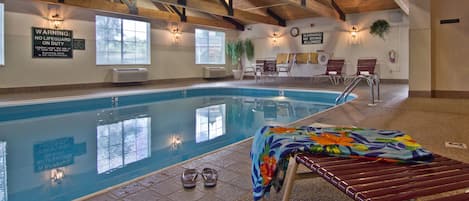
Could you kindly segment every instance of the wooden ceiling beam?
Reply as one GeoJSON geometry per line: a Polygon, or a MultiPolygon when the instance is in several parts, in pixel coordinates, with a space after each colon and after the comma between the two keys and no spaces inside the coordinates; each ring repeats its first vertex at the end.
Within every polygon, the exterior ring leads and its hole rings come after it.
{"type": "Polygon", "coordinates": [[[238,30],[243,31],[245,30],[245,26],[239,22],[232,18],[228,17],[222,16],[222,19],[236,26],[238,30]]]}
{"type": "Polygon", "coordinates": [[[337,4],[335,0],[331,0],[330,2],[332,6],[336,11],[339,15],[339,17],[342,21],[346,21],[346,15],[342,10],[338,4],[337,4]]]}
{"type": "Polygon", "coordinates": [[[225,0],[219,0],[222,5],[224,6],[228,13],[228,15],[233,16],[234,12],[233,7],[233,1],[231,0],[229,0],[228,4],[225,0]]]}
{"type": "Polygon", "coordinates": [[[186,9],[184,8],[183,7],[181,12],[176,6],[172,5],[170,5],[170,6],[175,13],[180,17],[181,22],[187,22],[187,20],[186,9]]]}
{"type": "Polygon", "coordinates": [[[268,8],[267,7],[266,13],[267,11],[267,14],[277,20],[279,25],[284,26],[286,26],[286,20],[280,16],[275,13],[272,9],[268,8]]]}
{"type": "Polygon", "coordinates": [[[211,14],[228,17],[244,21],[247,21],[257,23],[261,23],[275,25],[279,25],[276,20],[269,16],[265,16],[245,11],[238,9],[233,9],[233,15],[231,16],[224,6],[220,4],[203,1],[199,0],[195,1],[196,0],[186,1],[187,5],[182,5],[178,4],[178,0],[153,0],[151,1],[181,6],[182,6],[188,9],[191,9],[211,14]]]}
{"type": "MultiPolygon", "coordinates": [[[[106,12],[121,14],[131,15],[128,8],[125,4],[111,2],[107,0],[65,0],[67,1],[59,0],[35,0],[41,2],[66,5],[71,6],[96,10],[106,12]]],[[[139,7],[137,16],[138,16],[150,19],[163,20],[171,22],[182,22],[180,16],[177,14],[159,10],[139,7]]],[[[187,16],[187,23],[192,24],[213,27],[225,29],[236,29],[237,27],[230,23],[220,20],[216,20],[204,18],[199,17],[187,16]]]]}
{"type": "Polygon", "coordinates": [[[402,11],[408,15],[409,15],[409,0],[394,0],[397,5],[399,5],[399,6],[402,10],[402,11]]]}
{"type": "Polygon", "coordinates": [[[309,11],[316,13],[321,16],[326,17],[331,17],[340,20],[340,14],[334,9],[315,0],[278,0],[279,2],[283,2],[288,3],[295,6],[300,7],[309,11]]]}

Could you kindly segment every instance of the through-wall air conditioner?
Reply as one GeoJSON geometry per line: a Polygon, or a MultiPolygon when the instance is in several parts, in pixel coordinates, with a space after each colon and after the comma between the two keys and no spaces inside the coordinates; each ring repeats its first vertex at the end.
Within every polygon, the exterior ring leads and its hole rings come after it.
{"type": "Polygon", "coordinates": [[[111,71],[113,71],[112,76],[112,83],[127,83],[144,82],[148,80],[148,70],[145,68],[115,68],[111,71]]]}
{"type": "Polygon", "coordinates": [[[204,71],[203,76],[205,78],[222,78],[226,77],[226,71],[224,67],[204,67],[204,71]]]}

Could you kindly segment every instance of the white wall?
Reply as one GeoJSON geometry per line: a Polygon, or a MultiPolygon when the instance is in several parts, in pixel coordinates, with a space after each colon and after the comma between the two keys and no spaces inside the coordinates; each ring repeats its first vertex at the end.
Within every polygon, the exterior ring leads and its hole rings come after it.
{"type": "MultiPolygon", "coordinates": [[[[47,16],[47,4],[22,0],[16,0],[6,2],[5,27],[5,66],[0,68],[0,88],[74,84],[110,82],[111,78],[110,69],[115,66],[96,66],[95,45],[95,28],[94,19],[96,12],[90,10],[64,6],[60,7],[65,17],[62,29],[73,30],[74,38],[82,38],[86,40],[86,51],[75,50],[73,59],[56,59],[32,58],[32,50],[31,27],[49,27],[48,21],[43,16],[47,16]]],[[[182,24],[184,31],[178,44],[174,45],[172,41],[172,35],[169,31],[168,23],[160,21],[152,21],[151,40],[151,65],[146,66],[149,70],[151,80],[166,79],[202,77],[202,68],[207,65],[195,65],[194,26],[182,24]]],[[[238,31],[226,31],[226,39],[237,38],[238,31]]]]}
{"type": "MultiPolygon", "coordinates": [[[[392,10],[388,11],[373,12],[347,15],[347,22],[340,22],[327,18],[314,18],[291,21],[287,22],[288,26],[286,28],[261,24],[257,24],[249,26],[252,29],[241,33],[240,38],[248,38],[252,40],[255,46],[255,58],[275,57],[277,53],[298,52],[313,52],[319,50],[324,50],[329,53],[333,54],[333,57],[346,58],[346,70],[347,74],[352,74],[356,72],[356,67],[357,59],[363,57],[374,57],[378,58],[378,69],[382,78],[389,79],[408,79],[409,53],[409,25],[407,16],[403,15],[400,10],[392,10]],[[290,29],[293,27],[299,27],[300,33],[317,32],[324,32],[324,43],[317,45],[301,45],[301,34],[295,38],[290,36],[290,29]],[[385,40],[373,36],[369,34],[369,28],[373,22],[378,19],[386,19],[391,25],[390,31],[385,40]],[[360,44],[354,45],[350,43],[350,35],[351,25],[358,25],[360,44]],[[387,55],[390,50],[396,50],[398,57],[396,64],[390,63],[387,55]],[[272,43],[272,35],[275,31],[280,34],[278,47],[274,47],[272,43]],[[396,17],[402,17],[397,22],[396,17]],[[310,24],[314,24],[313,28],[310,24]]],[[[320,74],[324,73],[325,67],[318,65],[299,65],[292,68],[292,73],[296,76],[309,76],[313,74],[320,74]]]]}

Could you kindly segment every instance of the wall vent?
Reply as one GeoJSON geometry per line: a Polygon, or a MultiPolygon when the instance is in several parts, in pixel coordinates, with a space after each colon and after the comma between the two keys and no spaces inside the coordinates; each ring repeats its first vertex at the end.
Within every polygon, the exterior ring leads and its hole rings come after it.
{"type": "Polygon", "coordinates": [[[140,82],[144,82],[148,80],[148,70],[145,68],[115,68],[111,71],[113,71],[112,76],[112,83],[125,83],[140,82]]]}

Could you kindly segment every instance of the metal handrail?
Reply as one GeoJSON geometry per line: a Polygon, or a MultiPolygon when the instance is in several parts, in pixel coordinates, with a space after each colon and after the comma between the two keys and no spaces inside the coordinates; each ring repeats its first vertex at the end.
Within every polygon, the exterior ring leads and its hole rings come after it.
{"type": "Polygon", "coordinates": [[[380,81],[378,76],[376,75],[371,75],[367,76],[363,75],[358,75],[360,76],[355,77],[352,81],[336,99],[335,104],[336,102],[336,105],[346,100],[350,94],[358,85],[362,80],[366,80],[368,84],[370,87],[370,101],[369,106],[375,106],[375,87],[376,85],[377,93],[377,100],[380,101],[380,81]]]}

